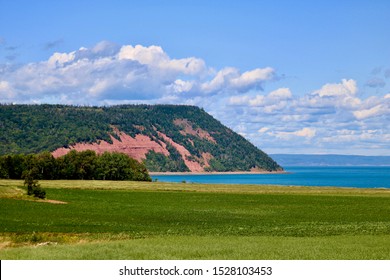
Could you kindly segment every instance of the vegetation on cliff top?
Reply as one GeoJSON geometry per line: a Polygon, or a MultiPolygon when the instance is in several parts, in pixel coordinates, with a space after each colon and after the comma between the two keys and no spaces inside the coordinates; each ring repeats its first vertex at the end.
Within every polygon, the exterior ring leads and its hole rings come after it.
{"type": "Polygon", "coordinates": [[[93,143],[102,140],[112,143],[111,136],[118,138],[115,132],[114,128],[133,137],[138,134],[146,135],[155,140],[166,143],[170,154],[168,157],[151,151],[146,155],[145,164],[150,171],[189,171],[178,151],[166,142],[159,133],[163,133],[175,142],[186,148],[191,154],[190,160],[201,161],[202,154],[207,153],[211,155],[209,166],[204,166],[206,171],[248,171],[254,168],[272,171],[281,170],[280,166],[267,155],[249,142],[244,138],[223,125],[200,108],[194,106],[164,105],[124,105],[108,107],[79,107],[63,105],[0,105],[0,127],[2,131],[0,138],[0,155],[38,153],[44,151],[52,151],[62,147],[68,147],[77,143],[93,143]],[[174,123],[178,120],[186,120],[193,130],[200,129],[207,132],[215,141],[211,141],[193,134],[183,133],[183,127],[174,123]]]}

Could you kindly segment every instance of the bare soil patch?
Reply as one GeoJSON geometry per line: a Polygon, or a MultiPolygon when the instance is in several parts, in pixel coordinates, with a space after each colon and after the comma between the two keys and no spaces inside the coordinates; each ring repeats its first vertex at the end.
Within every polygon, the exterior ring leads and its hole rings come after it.
{"type": "Polygon", "coordinates": [[[45,199],[43,200],[33,200],[36,202],[50,203],[53,204],[68,204],[68,202],[61,201],[57,200],[45,199]]]}

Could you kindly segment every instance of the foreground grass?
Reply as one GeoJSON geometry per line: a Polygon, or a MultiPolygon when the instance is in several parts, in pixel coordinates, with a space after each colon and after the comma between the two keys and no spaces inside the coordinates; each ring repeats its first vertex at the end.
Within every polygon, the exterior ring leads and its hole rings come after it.
{"type": "Polygon", "coordinates": [[[88,181],[41,181],[41,186],[46,189],[48,198],[54,201],[62,201],[68,204],[38,203],[23,195],[22,181],[0,180],[0,259],[7,259],[390,259],[390,192],[386,190],[293,187],[234,185],[221,185],[88,181]]]}
{"type": "Polygon", "coordinates": [[[152,259],[162,260],[177,259],[271,259],[303,259],[307,260],[314,259],[365,259],[386,260],[390,259],[390,236],[380,236],[362,235],[358,236],[305,237],[276,237],[266,236],[234,237],[224,236],[216,238],[215,236],[173,236],[157,237],[135,240],[109,241],[61,245],[32,246],[20,248],[7,248],[0,251],[0,259],[34,259],[38,260],[51,259],[88,259],[93,260],[102,259],[106,260],[111,259],[147,260],[152,259]]]}

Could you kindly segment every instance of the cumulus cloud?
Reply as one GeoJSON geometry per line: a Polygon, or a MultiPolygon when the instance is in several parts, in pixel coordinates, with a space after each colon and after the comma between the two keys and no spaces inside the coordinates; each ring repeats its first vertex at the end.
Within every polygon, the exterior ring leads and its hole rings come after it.
{"type": "Polygon", "coordinates": [[[271,92],[267,95],[256,94],[255,96],[241,95],[231,96],[229,100],[229,105],[248,105],[254,107],[267,107],[269,106],[281,108],[286,105],[286,100],[291,100],[292,96],[290,89],[286,88],[280,88],[271,92]]]}
{"type": "Polygon", "coordinates": [[[241,74],[236,68],[231,67],[227,67],[217,72],[217,73],[212,80],[201,85],[201,90],[207,93],[220,92],[218,91],[233,92],[245,92],[251,89],[262,89],[262,83],[273,78],[275,73],[273,69],[269,67],[261,69],[260,68],[245,72],[241,74]]]}
{"type": "Polygon", "coordinates": [[[389,107],[383,104],[380,104],[368,109],[366,109],[358,110],[353,112],[354,116],[359,120],[377,116],[380,115],[382,115],[386,113],[390,113],[389,107]]]}
{"type": "Polygon", "coordinates": [[[272,78],[274,74],[274,70],[272,68],[268,67],[268,68],[261,69],[257,69],[250,71],[245,72],[241,75],[238,74],[229,81],[232,88],[242,92],[247,90],[253,87],[257,87],[261,88],[261,83],[272,78]]]}
{"type": "Polygon", "coordinates": [[[356,81],[352,80],[342,79],[342,83],[330,84],[326,84],[320,89],[313,92],[315,94],[321,97],[332,96],[343,96],[347,95],[349,96],[354,95],[356,94],[358,90],[357,86],[356,81]]]}
{"type": "Polygon", "coordinates": [[[335,108],[348,109],[355,108],[361,106],[361,99],[357,95],[358,89],[356,81],[352,79],[342,79],[341,83],[329,83],[324,85],[318,90],[313,91],[311,94],[306,95],[299,101],[301,106],[301,107],[316,108],[320,111],[329,112],[333,113],[335,108]]]}
{"type": "Polygon", "coordinates": [[[301,129],[296,131],[288,132],[274,132],[276,133],[271,132],[268,134],[273,135],[275,135],[277,138],[288,139],[286,140],[290,139],[295,136],[298,137],[309,138],[309,139],[314,137],[316,134],[316,129],[307,127],[305,127],[301,129]]]}
{"type": "Polygon", "coordinates": [[[118,60],[131,60],[136,61],[143,65],[148,65],[152,69],[157,69],[164,70],[170,73],[175,74],[179,74],[196,75],[201,73],[206,70],[206,66],[204,61],[200,59],[192,57],[188,58],[180,59],[171,59],[163,50],[160,46],[152,46],[146,47],[139,45],[134,46],[129,45],[125,46],[122,46],[118,54],[118,60]]]}
{"type": "Polygon", "coordinates": [[[251,90],[259,89],[265,81],[272,80],[275,74],[272,68],[257,68],[242,73],[237,68],[227,67],[217,71],[208,66],[201,58],[189,57],[176,59],[171,57],[159,46],[126,45],[120,46],[110,42],[103,41],[91,48],[82,47],[78,50],[66,53],[55,52],[45,61],[31,63],[14,68],[5,70],[0,80],[3,84],[7,83],[6,94],[0,95],[0,102],[7,102],[11,101],[24,103],[39,102],[59,103],[63,102],[77,104],[90,104],[113,103],[119,100],[124,101],[144,100],[147,102],[153,100],[177,100],[184,96],[189,97],[217,95],[221,93],[244,93],[251,90]]]}
{"type": "MultiPolygon", "coordinates": [[[[75,57],[76,52],[66,53],[60,53],[56,52],[49,58],[47,62],[48,66],[52,68],[63,67],[65,63],[71,62],[72,61],[76,58],[75,57]]],[[[80,50],[81,52],[81,49],[80,50]]]]}
{"type": "Polygon", "coordinates": [[[288,88],[280,88],[268,93],[253,92],[226,97],[227,105],[225,109],[227,112],[217,115],[222,121],[234,129],[239,129],[243,130],[242,123],[247,123],[245,133],[252,142],[260,147],[266,147],[266,151],[276,153],[284,152],[305,153],[312,151],[324,153],[369,153],[371,149],[379,152],[388,151],[388,143],[390,128],[386,123],[390,123],[390,94],[381,95],[375,95],[367,97],[359,92],[358,83],[352,79],[343,79],[339,82],[324,84],[311,92],[304,95],[296,95],[288,88]],[[239,128],[236,124],[238,118],[241,123],[239,128]]]}

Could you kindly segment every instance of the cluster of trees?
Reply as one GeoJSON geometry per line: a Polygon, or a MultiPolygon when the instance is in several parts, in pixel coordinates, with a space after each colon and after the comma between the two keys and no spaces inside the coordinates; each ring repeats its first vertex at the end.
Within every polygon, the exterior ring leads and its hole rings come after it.
{"type": "Polygon", "coordinates": [[[45,152],[37,154],[31,154],[25,155],[21,154],[0,156],[0,178],[7,179],[19,179],[32,178],[36,180],[70,179],[91,180],[121,180],[144,181],[152,181],[145,166],[134,159],[122,153],[112,153],[106,152],[98,156],[94,151],[85,151],[79,152],[72,150],[67,154],[58,158],[54,158],[49,152],[45,152]]]}

